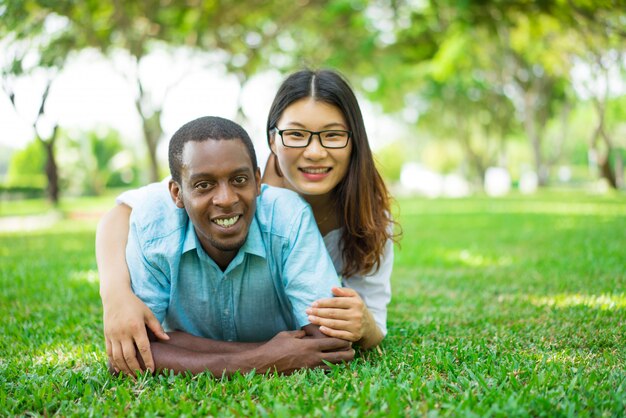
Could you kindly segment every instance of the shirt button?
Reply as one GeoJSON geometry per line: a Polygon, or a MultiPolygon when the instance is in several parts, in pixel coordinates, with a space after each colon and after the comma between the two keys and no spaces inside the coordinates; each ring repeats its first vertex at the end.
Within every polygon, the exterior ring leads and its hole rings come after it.
{"type": "Polygon", "coordinates": [[[229,315],[229,310],[227,309],[225,309],[224,312],[225,315],[229,315]]]}

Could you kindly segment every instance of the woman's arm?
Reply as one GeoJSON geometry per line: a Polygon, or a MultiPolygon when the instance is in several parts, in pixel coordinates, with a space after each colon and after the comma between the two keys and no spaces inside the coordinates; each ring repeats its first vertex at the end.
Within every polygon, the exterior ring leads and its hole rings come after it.
{"type": "Polygon", "coordinates": [[[379,270],[368,275],[354,277],[344,280],[349,287],[333,289],[334,298],[318,300],[306,311],[312,324],[320,325],[320,331],[330,336],[345,339],[359,344],[363,348],[368,349],[379,345],[386,333],[386,326],[387,306],[391,298],[390,278],[392,273],[394,256],[393,242],[389,239],[385,246],[379,270]]]}
{"type": "Polygon", "coordinates": [[[96,235],[96,256],[100,280],[100,292],[104,313],[103,317],[107,354],[112,365],[117,370],[133,376],[135,370],[142,370],[137,359],[135,346],[138,349],[146,367],[151,370],[156,370],[145,326],[149,327],[158,338],[165,339],[169,338],[149,308],[133,294],[130,284],[130,275],[126,263],[125,250],[128,237],[131,208],[123,204],[119,204],[102,217],[99,223],[96,235]]]}

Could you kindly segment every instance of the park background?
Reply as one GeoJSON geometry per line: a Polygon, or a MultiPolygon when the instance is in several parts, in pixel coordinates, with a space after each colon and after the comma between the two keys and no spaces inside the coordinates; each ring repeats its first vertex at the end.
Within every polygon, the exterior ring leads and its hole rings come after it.
{"type": "Polygon", "coordinates": [[[619,1],[457,1],[363,0],[239,1],[50,2],[0,0],[0,258],[0,331],[0,415],[127,415],[532,415],[625,415],[626,398],[625,350],[626,208],[623,161],[626,154],[626,3],[619,1]],[[168,137],[185,122],[208,113],[234,119],[251,132],[261,162],[266,158],[265,118],[276,89],[287,73],[304,67],[337,69],[349,79],[360,99],[379,169],[396,197],[395,213],[403,232],[392,279],[394,295],[389,314],[389,335],[379,350],[359,353],[355,362],[327,373],[306,370],[289,377],[238,376],[228,381],[206,375],[131,379],[113,378],[106,371],[97,275],[93,251],[95,224],[119,192],[166,176],[165,153],[168,137]]]}

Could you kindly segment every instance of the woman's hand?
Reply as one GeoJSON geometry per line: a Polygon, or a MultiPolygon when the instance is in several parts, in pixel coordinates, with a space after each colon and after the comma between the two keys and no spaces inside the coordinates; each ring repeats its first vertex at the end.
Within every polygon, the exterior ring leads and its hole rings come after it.
{"type": "Polygon", "coordinates": [[[149,308],[135,295],[131,291],[116,295],[109,301],[103,303],[104,309],[104,329],[107,354],[111,364],[117,372],[122,372],[131,376],[135,376],[135,371],[142,369],[138,360],[135,345],[147,370],[154,371],[155,367],[146,330],[146,325],[159,339],[168,340],[169,336],[164,332],[160,324],[149,308]]]}
{"type": "Polygon", "coordinates": [[[315,302],[306,311],[309,321],[313,324],[320,326],[320,331],[329,336],[359,343],[364,348],[369,348],[379,344],[383,337],[371,314],[363,301],[354,289],[333,287],[332,291],[334,298],[321,299],[315,302]]]}

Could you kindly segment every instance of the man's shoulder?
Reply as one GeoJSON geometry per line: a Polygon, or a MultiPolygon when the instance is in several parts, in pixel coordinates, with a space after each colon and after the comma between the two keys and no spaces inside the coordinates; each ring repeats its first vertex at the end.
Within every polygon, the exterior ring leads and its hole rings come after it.
{"type": "Polygon", "coordinates": [[[310,210],[310,206],[297,193],[286,189],[263,184],[261,188],[261,193],[257,201],[257,207],[256,216],[260,227],[263,231],[272,233],[274,235],[288,236],[290,230],[293,224],[302,218],[303,214],[310,210]]]}

